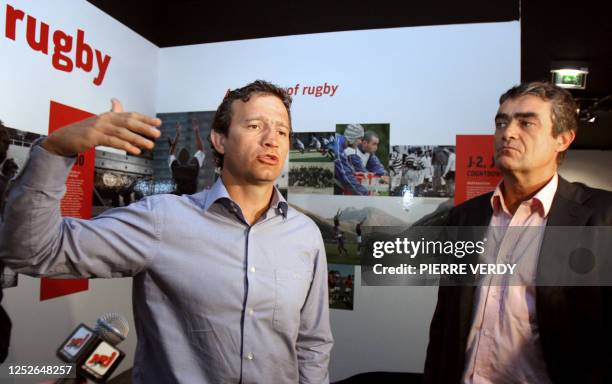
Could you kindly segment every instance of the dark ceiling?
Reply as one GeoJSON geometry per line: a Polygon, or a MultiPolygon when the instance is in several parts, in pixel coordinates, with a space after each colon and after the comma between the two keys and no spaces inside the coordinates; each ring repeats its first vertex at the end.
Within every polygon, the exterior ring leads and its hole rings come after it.
{"type": "Polygon", "coordinates": [[[586,90],[571,91],[579,101],[583,110],[580,139],[573,147],[612,149],[612,102],[601,99],[612,94],[612,1],[586,0],[579,2],[544,0],[475,0],[467,1],[445,0],[418,2],[379,0],[375,2],[339,0],[320,1],[272,0],[264,2],[209,2],[189,0],[88,0],[93,4],[158,46],[165,47],[214,42],[324,32],[397,27],[521,20],[521,81],[550,79],[551,63],[555,61],[579,61],[587,63],[589,70],[586,90]],[[587,123],[584,111],[590,108],[592,113],[587,117],[597,116],[594,123],[587,123]]]}
{"type": "Polygon", "coordinates": [[[377,1],[333,0],[311,0],[307,1],[287,0],[212,2],[188,0],[88,0],[93,4],[160,47],[165,47],[233,40],[325,32],[426,25],[505,21],[519,19],[518,0],[477,0],[465,1],[437,0],[426,2],[381,0],[377,1]]]}

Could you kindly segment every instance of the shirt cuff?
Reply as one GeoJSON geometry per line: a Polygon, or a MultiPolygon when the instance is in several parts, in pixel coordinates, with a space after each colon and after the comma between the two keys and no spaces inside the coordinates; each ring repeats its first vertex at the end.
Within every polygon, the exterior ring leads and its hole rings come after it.
{"type": "Polygon", "coordinates": [[[38,189],[45,189],[54,190],[63,188],[70,172],[76,160],[76,156],[72,157],[67,157],[59,155],[53,154],[39,145],[34,145],[31,150],[26,164],[18,177],[24,185],[30,187],[38,189]]]}

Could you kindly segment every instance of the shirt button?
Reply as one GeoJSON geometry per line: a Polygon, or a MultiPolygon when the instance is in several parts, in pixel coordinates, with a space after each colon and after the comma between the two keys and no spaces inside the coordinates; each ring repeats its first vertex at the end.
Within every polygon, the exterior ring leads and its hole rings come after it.
{"type": "Polygon", "coordinates": [[[246,357],[249,360],[253,360],[254,358],[254,357],[253,353],[249,352],[246,357]]]}
{"type": "Polygon", "coordinates": [[[253,316],[254,312],[254,311],[251,307],[248,311],[249,316],[253,316]]]}
{"type": "Polygon", "coordinates": [[[251,273],[255,273],[256,272],[256,268],[255,267],[251,267],[250,270],[251,273]]]}

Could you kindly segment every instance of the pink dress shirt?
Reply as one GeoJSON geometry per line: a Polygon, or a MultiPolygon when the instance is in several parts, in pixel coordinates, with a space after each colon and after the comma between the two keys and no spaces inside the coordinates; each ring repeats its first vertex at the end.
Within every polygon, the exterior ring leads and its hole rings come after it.
{"type": "Polygon", "coordinates": [[[491,199],[493,213],[489,226],[489,237],[493,240],[490,247],[486,251],[495,263],[517,263],[518,276],[512,277],[512,282],[495,281],[476,287],[472,325],[468,338],[466,354],[466,367],[463,377],[463,381],[470,384],[493,383],[550,383],[540,344],[535,305],[535,274],[543,232],[558,184],[558,176],[556,173],[549,182],[532,198],[521,203],[514,215],[507,210],[499,183],[491,199]],[[508,230],[509,227],[525,227],[528,226],[540,227],[541,231],[536,230],[522,231],[518,228],[508,230]]]}

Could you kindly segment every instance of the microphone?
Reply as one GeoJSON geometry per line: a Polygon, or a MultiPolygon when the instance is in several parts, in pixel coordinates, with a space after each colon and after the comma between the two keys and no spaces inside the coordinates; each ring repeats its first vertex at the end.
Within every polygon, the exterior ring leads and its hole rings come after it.
{"type": "Polygon", "coordinates": [[[126,354],[115,346],[125,339],[129,332],[129,325],[126,319],[118,313],[107,313],[97,318],[95,331],[81,323],[64,342],[57,351],[57,355],[62,361],[75,364],[77,377],[92,380],[97,383],[105,382],[119,365],[126,354]]]}
{"type": "Polygon", "coordinates": [[[101,337],[114,345],[116,345],[125,340],[129,332],[129,325],[126,319],[118,313],[108,313],[97,319],[96,331],[101,337]]]}

